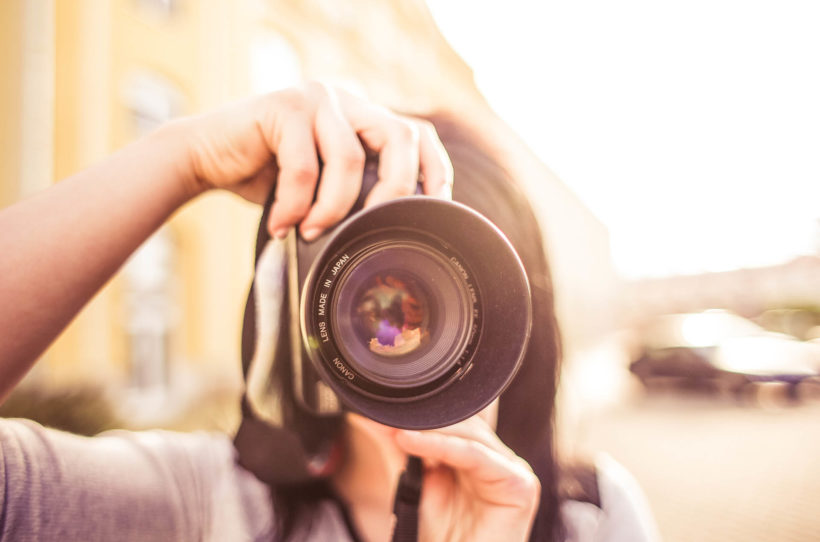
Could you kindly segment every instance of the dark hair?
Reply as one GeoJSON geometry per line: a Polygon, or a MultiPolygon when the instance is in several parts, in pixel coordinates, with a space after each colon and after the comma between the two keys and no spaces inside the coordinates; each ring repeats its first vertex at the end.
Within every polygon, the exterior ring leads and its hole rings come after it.
{"type": "Polygon", "coordinates": [[[497,432],[502,441],[530,464],[541,483],[541,501],[530,539],[537,542],[558,540],[561,533],[554,438],[554,407],[560,355],[560,337],[554,310],[553,288],[540,228],[529,200],[521,188],[475,134],[450,117],[436,116],[431,119],[453,163],[455,177],[453,198],[485,215],[508,237],[522,260],[530,283],[533,309],[533,331],[521,368],[511,384],[500,397],[497,432]]]}
{"type": "MultiPolygon", "coordinates": [[[[560,341],[554,310],[553,289],[539,225],[526,195],[504,168],[473,133],[451,117],[438,115],[429,118],[436,128],[453,164],[455,176],[454,199],[475,209],[494,222],[513,244],[525,267],[531,287],[534,329],[521,368],[513,381],[500,398],[497,433],[508,446],[529,463],[541,482],[541,496],[539,508],[530,539],[539,542],[558,540],[562,532],[559,515],[558,478],[553,439],[554,406],[560,351],[560,341]]],[[[277,524],[277,539],[284,540],[291,536],[302,521],[308,521],[314,506],[324,498],[337,499],[328,481],[321,480],[304,484],[272,484],[272,498],[277,524]]],[[[279,391],[283,425],[298,434],[302,439],[333,438],[341,428],[342,419],[317,419],[301,410],[296,404],[291,387],[290,363],[278,363],[273,376],[279,391]]],[[[285,339],[279,345],[275,356],[289,356],[291,345],[285,339]]],[[[246,404],[243,413],[250,414],[246,404]]]]}

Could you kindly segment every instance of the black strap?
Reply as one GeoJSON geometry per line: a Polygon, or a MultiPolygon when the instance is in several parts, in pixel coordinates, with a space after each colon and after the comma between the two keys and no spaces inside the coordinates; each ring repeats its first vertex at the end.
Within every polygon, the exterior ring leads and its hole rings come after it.
{"type": "Polygon", "coordinates": [[[400,476],[394,500],[394,513],[396,520],[392,538],[392,542],[416,542],[418,538],[418,511],[421,493],[423,470],[422,460],[415,456],[409,456],[405,469],[400,476]]]}

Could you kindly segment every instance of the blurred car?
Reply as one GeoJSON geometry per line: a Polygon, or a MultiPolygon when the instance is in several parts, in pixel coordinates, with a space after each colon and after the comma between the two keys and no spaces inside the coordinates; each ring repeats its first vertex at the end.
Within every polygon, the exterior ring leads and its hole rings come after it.
{"type": "Polygon", "coordinates": [[[816,379],[820,373],[820,344],[801,341],[789,335],[767,331],[753,322],[729,311],[710,310],[700,313],[666,315],[660,317],[644,330],[640,354],[630,363],[630,370],[647,388],[668,381],[693,387],[711,389],[725,388],[736,393],[742,393],[747,384],[757,382],[781,382],[788,385],[789,395],[797,397],[797,386],[806,379],[816,379]]]}

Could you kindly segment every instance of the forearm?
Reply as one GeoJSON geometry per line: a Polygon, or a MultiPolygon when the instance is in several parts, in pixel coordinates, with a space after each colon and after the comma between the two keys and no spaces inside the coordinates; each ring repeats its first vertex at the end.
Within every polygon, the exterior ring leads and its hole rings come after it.
{"type": "Polygon", "coordinates": [[[180,206],[195,195],[194,184],[186,177],[190,168],[179,127],[171,126],[126,147],[105,161],[58,183],[36,196],[0,211],[0,372],[0,402],[5,397],[41,354],[78,312],[111,277],[134,250],[180,206]]]}
{"type": "Polygon", "coordinates": [[[378,183],[367,199],[369,204],[414,192],[421,173],[426,194],[446,194],[452,183],[452,168],[432,126],[421,126],[346,94],[338,94],[321,84],[309,84],[302,88],[286,89],[243,101],[221,111],[179,121],[128,147],[102,163],[53,186],[37,196],[0,212],[0,401],[80,309],[108,281],[129,255],[180,206],[205,189],[227,189],[262,205],[275,185],[275,198],[267,227],[278,236],[299,223],[303,236],[314,237],[346,216],[358,196],[366,153],[363,144],[380,155],[378,183]],[[323,167],[319,180],[319,154],[323,167]]]}

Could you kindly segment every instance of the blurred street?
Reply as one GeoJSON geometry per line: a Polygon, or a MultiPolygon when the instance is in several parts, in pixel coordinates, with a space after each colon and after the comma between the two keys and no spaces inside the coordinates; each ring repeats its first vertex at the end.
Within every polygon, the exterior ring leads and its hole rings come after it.
{"type": "Polygon", "coordinates": [[[803,401],[791,407],[783,402],[778,389],[759,389],[757,403],[742,405],[728,397],[636,393],[622,404],[598,410],[594,415],[587,416],[577,429],[576,449],[584,452],[606,451],[632,472],[646,492],[665,542],[751,541],[801,541],[820,540],[820,515],[817,511],[817,497],[820,493],[820,403],[815,389],[803,390],[803,401]]]}

